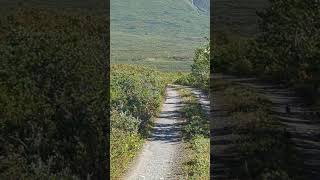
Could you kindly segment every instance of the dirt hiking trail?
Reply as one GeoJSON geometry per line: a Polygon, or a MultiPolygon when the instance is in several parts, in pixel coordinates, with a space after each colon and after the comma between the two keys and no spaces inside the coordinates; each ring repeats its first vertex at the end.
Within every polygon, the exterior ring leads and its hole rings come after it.
{"type": "Polygon", "coordinates": [[[183,155],[184,143],[182,142],[181,129],[184,121],[181,118],[181,108],[184,106],[181,102],[181,98],[178,93],[179,86],[169,85],[166,90],[167,95],[160,114],[156,119],[151,136],[146,140],[142,149],[134,161],[131,165],[127,174],[124,179],[133,180],[143,179],[146,180],[172,179],[176,179],[182,171],[182,164],[181,164],[183,155]]]}

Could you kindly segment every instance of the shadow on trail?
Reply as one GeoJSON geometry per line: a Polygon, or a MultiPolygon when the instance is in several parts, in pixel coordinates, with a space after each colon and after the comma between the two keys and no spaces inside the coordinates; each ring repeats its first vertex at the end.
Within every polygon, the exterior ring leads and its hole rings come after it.
{"type": "Polygon", "coordinates": [[[169,143],[180,142],[181,140],[181,130],[185,123],[181,123],[164,124],[160,123],[156,123],[154,127],[153,128],[153,132],[150,137],[149,140],[152,141],[161,141],[165,143],[169,143]]]}
{"type": "Polygon", "coordinates": [[[181,109],[183,105],[181,102],[181,99],[175,87],[169,86],[166,89],[166,98],[161,108],[160,114],[156,118],[154,122],[151,133],[140,152],[135,162],[130,169],[127,174],[125,179],[133,179],[131,180],[139,179],[142,174],[145,179],[155,179],[166,178],[171,179],[182,172],[182,166],[181,162],[183,150],[184,145],[182,139],[181,132],[184,120],[181,117],[181,109]]]}

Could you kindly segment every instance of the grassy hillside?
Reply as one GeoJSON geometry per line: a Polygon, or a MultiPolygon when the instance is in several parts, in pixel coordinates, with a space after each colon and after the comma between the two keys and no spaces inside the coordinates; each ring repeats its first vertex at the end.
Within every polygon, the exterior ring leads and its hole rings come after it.
{"type": "Polygon", "coordinates": [[[209,37],[209,16],[203,13],[199,13],[197,7],[193,6],[191,0],[181,0],[179,1],[165,0],[160,1],[156,0],[139,0],[133,1],[125,0],[119,1],[113,0],[111,3],[111,63],[123,63],[144,64],[157,67],[163,70],[188,70],[195,48],[205,41],[204,37],[209,37]]]}

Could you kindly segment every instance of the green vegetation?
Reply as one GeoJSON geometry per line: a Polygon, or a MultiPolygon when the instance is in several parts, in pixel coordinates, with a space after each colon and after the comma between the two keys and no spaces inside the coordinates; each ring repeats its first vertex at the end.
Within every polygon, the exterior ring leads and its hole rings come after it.
{"type": "Polygon", "coordinates": [[[140,59],[126,59],[120,60],[116,62],[112,62],[112,64],[130,64],[146,66],[150,68],[156,69],[163,72],[188,72],[190,71],[190,67],[192,63],[192,61],[187,60],[183,58],[170,58],[163,57],[165,58],[147,58],[142,60],[140,59]]]}
{"type": "MultiPolygon", "coordinates": [[[[144,139],[149,133],[153,118],[159,112],[166,85],[175,81],[180,77],[184,76],[186,71],[189,71],[192,64],[193,49],[205,40],[209,33],[209,18],[208,14],[200,13],[196,7],[192,5],[190,0],[180,1],[169,1],[140,0],[136,1],[111,1],[111,64],[111,110],[112,123],[111,140],[111,178],[118,178],[122,176],[128,165],[136,154],[144,141],[144,139]],[[125,64],[135,64],[133,65],[123,65],[125,64]],[[155,69],[163,71],[161,72],[155,70],[155,69]]],[[[203,141],[199,138],[196,145],[200,145],[203,141]]],[[[198,56],[202,55],[199,50],[198,56]]]]}
{"type": "Polygon", "coordinates": [[[216,46],[216,52],[212,58],[211,62],[217,72],[221,72],[242,75],[250,75],[277,81],[281,81],[292,87],[296,88],[298,92],[307,97],[311,102],[318,99],[320,91],[320,63],[319,58],[320,48],[320,31],[319,27],[320,5],[318,1],[300,0],[281,0],[279,1],[270,1],[270,5],[265,11],[258,13],[260,20],[260,29],[261,33],[255,37],[250,39],[226,40],[224,45],[216,46]]]}
{"type": "Polygon", "coordinates": [[[184,165],[184,169],[188,179],[210,179],[210,133],[209,122],[201,106],[195,97],[190,90],[184,89],[183,88],[178,91],[182,97],[182,100],[185,105],[183,109],[183,117],[186,118],[186,124],[183,129],[183,136],[187,143],[188,143],[188,147],[186,153],[187,160],[186,158],[184,165]]]}
{"type": "MultiPolygon", "coordinates": [[[[165,95],[165,88],[167,84],[180,81],[190,73],[176,72],[161,72],[142,65],[115,64],[111,66],[111,99],[110,103],[111,111],[111,178],[120,178],[127,169],[128,165],[133,159],[141,147],[151,128],[153,123],[153,119],[159,111],[165,95]]],[[[189,145],[191,159],[189,159],[186,168],[188,172],[188,176],[197,177],[209,177],[209,124],[202,110],[200,105],[196,103],[196,99],[189,92],[184,99],[189,105],[184,111],[190,113],[185,113],[185,117],[190,120],[184,129],[184,133],[189,145]]],[[[197,85],[200,83],[208,83],[200,87],[208,87],[209,65],[209,47],[207,46],[204,48],[199,48],[196,52],[196,58],[192,66],[193,72],[192,76],[197,78],[191,80],[200,80],[197,85]]]]}
{"type": "MultiPolygon", "coordinates": [[[[189,179],[210,179],[210,132],[209,121],[204,111],[196,98],[191,91],[183,87],[180,88],[179,93],[182,98],[183,103],[186,104],[183,108],[183,116],[186,120],[186,124],[183,128],[183,136],[188,146],[186,152],[186,156],[187,158],[184,163],[184,171],[189,179]]],[[[195,54],[191,68],[192,69],[191,73],[176,73],[176,78],[172,80],[178,84],[196,87],[208,91],[209,89],[209,76],[210,66],[209,62],[210,48],[209,43],[204,47],[196,49],[195,54]]]]}
{"type": "Polygon", "coordinates": [[[116,64],[124,64],[124,63],[149,65],[167,71],[189,71],[193,55],[193,50],[206,40],[203,38],[209,36],[209,18],[208,14],[200,13],[195,6],[193,6],[189,0],[174,1],[170,0],[164,0],[160,1],[152,0],[139,0],[133,1],[127,0],[117,1],[111,1],[111,63],[116,64]]]}
{"type": "Polygon", "coordinates": [[[175,82],[178,84],[190,86],[200,88],[208,93],[209,89],[209,84],[210,64],[209,58],[210,56],[210,47],[208,43],[205,47],[200,48],[196,49],[195,54],[195,56],[193,60],[193,64],[191,66],[191,73],[186,73],[182,74],[182,73],[178,74],[178,78],[175,82]]]}
{"type": "MultiPolygon", "coordinates": [[[[268,80],[292,87],[313,102],[319,98],[320,74],[319,48],[320,36],[319,24],[320,6],[319,1],[297,0],[270,0],[266,9],[261,8],[259,12],[251,15],[250,17],[256,16],[260,23],[252,22],[258,28],[255,36],[239,37],[225,33],[224,36],[215,37],[211,59],[211,63],[214,71],[219,73],[228,74],[233,74],[237,76],[255,77],[268,80]]],[[[239,136],[237,143],[237,150],[240,154],[242,164],[240,168],[232,170],[236,175],[242,179],[302,179],[299,175],[300,169],[299,161],[295,147],[291,141],[290,136],[278,119],[275,118],[271,112],[271,103],[267,101],[256,92],[249,88],[215,80],[212,86],[212,94],[223,94],[217,97],[217,104],[229,113],[229,119],[233,124],[233,133],[239,136]]],[[[239,24],[244,27],[242,30],[246,31],[245,25],[239,24]]]]}
{"type": "Polygon", "coordinates": [[[110,99],[111,114],[111,178],[119,178],[122,176],[128,165],[143,143],[144,142],[143,138],[147,136],[149,133],[153,118],[159,112],[165,93],[166,84],[168,84],[169,78],[160,72],[143,66],[127,65],[111,65],[111,101],[110,99]]]}
{"type": "Polygon", "coordinates": [[[115,111],[111,111],[111,119],[110,148],[110,159],[111,167],[110,169],[111,179],[120,178],[127,169],[128,165],[132,160],[142,146],[144,142],[143,138],[139,132],[139,128],[140,120],[128,114],[121,112],[115,111]]]}
{"type": "Polygon", "coordinates": [[[225,105],[223,110],[228,111],[232,126],[233,134],[239,135],[236,141],[236,149],[240,156],[241,167],[234,169],[232,169],[233,175],[242,179],[295,179],[299,177],[299,169],[296,151],[289,138],[289,134],[274,116],[271,115],[270,106],[270,102],[260,96],[252,89],[236,85],[219,80],[213,83],[214,90],[213,93],[222,92],[221,96],[217,97],[217,103],[225,105]]]}
{"type": "Polygon", "coordinates": [[[225,35],[235,37],[243,36],[248,37],[252,36],[258,33],[258,27],[257,23],[258,19],[256,12],[264,9],[268,4],[268,0],[242,0],[238,1],[230,0],[216,0],[211,2],[212,10],[213,14],[211,24],[213,34],[212,36],[216,39],[223,39],[225,35]]]}
{"type": "Polygon", "coordinates": [[[85,13],[81,14],[70,14],[64,11],[57,11],[46,9],[15,9],[7,16],[2,16],[0,26],[0,135],[1,151],[0,175],[1,179],[101,179],[106,176],[107,163],[105,156],[107,150],[105,145],[108,138],[106,134],[108,111],[106,102],[108,89],[104,84],[108,79],[104,78],[107,70],[105,55],[106,46],[103,39],[107,39],[107,25],[104,16],[96,16],[85,13]]]}

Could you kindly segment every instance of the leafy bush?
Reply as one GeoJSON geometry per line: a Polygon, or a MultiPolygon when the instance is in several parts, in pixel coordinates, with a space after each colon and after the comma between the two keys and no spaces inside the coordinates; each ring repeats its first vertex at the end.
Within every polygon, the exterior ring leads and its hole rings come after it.
{"type": "Polygon", "coordinates": [[[279,1],[271,1],[271,6],[264,12],[258,14],[261,18],[261,29],[263,33],[257,38],[257,43],[256,54],[260,54],[262,51],[268,53],[263,64],[264,68],[259,70],[265,72],[268,68],[269,73],[276,78],[289,82],[295,85],[308,84],[311,91],[316,92],[320,84],[320,63],[319,59],[320,47],[320,22],[317,20],[320,14],[320,5],[319,1],[313,0],[283,0],[279,1]]]}
{"type": "Polygon", "coordinates": [[[165,93],[166,84],[170,82],[172,79],[158,71],[143,66],[129,65],[111,65],[111,85],[110,89],[111,97],[110,101],[111,113],[111,154],[110,152],[111,160],[111,178],[120,178],[126,169],[129,163],[143,144],[143,137],[147,136],[151,125],[152,125],[152,119],[159,112],[165,93]]]}
{"type": "Polygon", "coordinates": [[[231,74],[242,75],[248,75],[252,74],[253,69],[253,65],[251,61],[251,54],[250,49],[252,46],[252,40],[246,39],[239,39],[229,42],[229,41],[225,44],[218,45],[214,44],[215,50],[212,54],[211,63],[214,68],[214,72],[222,72],[231,74]]]}
{"type": "Polygon", "coordinates": [[[141,66],[127,65],[111,65],[111,99],[110,103],[111,108],[122,112],[126,112],[130,113],[134,117],[140,119],[143,125],[149,121],[159,110],[165,91],[166,81],[161,77],[161,73],[152,69],[141,66]]]}
{"type": "Polygon", "coordinates": [[[207,91],[209,90],[209,85],[210,65],[210,59],[209,61],[210,55],[210,47],[208,43],[205,47],[196,49],[195,54],[195,56],[193,60],[193,64],[191,66],[192,69],[190,74],[186,74],[180,75],[180,76],[175,82],[182,85],[187,85],[197,87],[207,91]]]}
{"type": "Polygon", "coordinates": [[[229,73],[240,75],[257,75],[260,77],[283,82],[293,87],[297,88],[302,95],[310,97],[310,100],[316,100],[319,94],[320,80],[320,62],[319,58],[320,54],[320,22],[318,18],[320,15],[320,5],[319,1],[313,0],[280,0],[278,1],[270,0],[270,5],[262,12],[256,13],[260,18],[260,33],[255,37],[251,39],[245,38],[240,38],[236,40],[228,41],[224,44],[217,45],[211,59],[211,63],[214,67],[215,72],[229,73]]]}
{"type": "Polygon", "coordinates": [[[174,82],[181,85],[189,86],[192,85],[190,86],[195,86],[195,80],[194,76],[190,73],[186,74],[179,74],[178,76],[179,78],[174,82]]]}
{"type": "Polygon", "coordinates": [[[200,136],[194,136],[190,142],[191,153],[187,154],[188,159],[187,159],[185,168],[185,172],[188,172],[188,179],[209,179],[210,173],[210,139],[204,137],[200,135],[200,136]]]}
{"type": "Polygon", "coordinates": [[[106,45],[103,40],[107,34],[106,23],[103,16],[99,17],[93,16],[73,15],[51,11],[46,9],[21,9],[1,19],[0,27],[1,31],[0,52],[0,131],[1,153],[0,178],[5,179],[42,179],[59,178],[83,179],[89,177],[95,179],[102,178],[106,172],[105,144],[107,137],[104,133],[107,124],[106,93],[108,87],[104,86],[106,66],[104,66],[106,45]]]}
{"type": "Polygon", "coordinates": [[[204,48],[200,48],[196,49],[195,53],[194,62],[191,66],[192,70],[192,74],[195,80],[194,82],[196,86],[198,86],[204,89],[208,89],[209,84],[210,68],[210,60],[209,62],[210,54],[210,49],[209,42],[204,48]]]}
{"type": "Polygon", "coordinates": [[[111,174],[111,179],[119,178],[126,169],[127,165],[136,154],[141,147],[143,142],[142,138],[138,132],[139,128],[139,123],[140,123],[139,119],[135,118],[128,114],[121,112],[116,111],[112,111],[111,116],[111,124],[112,128],[111,131],[110,152],[111,150],[110,157],[110,161],[111,166],[110,170],[111,174]]]}

